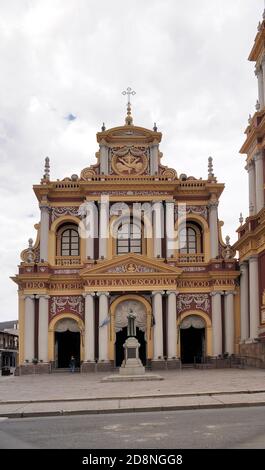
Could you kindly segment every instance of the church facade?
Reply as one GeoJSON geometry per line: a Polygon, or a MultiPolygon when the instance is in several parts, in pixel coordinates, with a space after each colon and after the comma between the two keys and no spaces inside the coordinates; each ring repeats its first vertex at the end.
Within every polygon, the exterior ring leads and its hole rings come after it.
{"type": "Polygon", "coordinates": [[[40,206],[40,222],[35,226],[37,233],[35,242],[29,239],[29,247],[22,251],[18,274],[12,279],[18,284],[20,339],[19,361],[20,373],[30,373],[34,364],[35,372],[49,372],[56,368],[68,368],[70,357],[74,354],[81,371],[107,370],[121,365],[124,352],[123,347],[127,334],[128,314],[131,310],[136,316],[136,335],[140,345],[140,357],[144,365],[153,369],[179,367],[180,362],[185,363],[201,362],[209,358],[238,353],[240,341],[240,315],[239,272],[234,249],[230,246],[228,236],[225,244],[220,233],[222,224],[218,217],[218,202],[224,188],[214,175],[211,157],[208,162],[208,175],[204,178],[177,174],[176,170],[164,166],[160,144],[162,137],[155,124],[152,130],[134,125],[131,111],[130,96],[131,90],[127,89],[128,98],[127,113],[124,125],[106,130],[105,125],[96,137],[99,147],[94,165],[84,168],[80,174],[58,180],[51,180],[49,158],[45,163],[45,172],[40,184],[32,186],[40,206]]]}
{"type": "Polygon", "coordinates": [[[249,56],[249,60],[255,63],[255,71],[258,81],[258,94],[259,98],[256,104],[256,111],[253,116],[249,116],[248,126],[245,132],[246,138],[240,152],[246,155],[246,169],[248,173],[249,187],[249,214],[245,221],[241,218],[238,230],[238,240],[233,248],[238,250],[241,275],[240,279],[241,295],[241,332],[240,353],[247,357],[250,364],[264,367],[265,361],[265,209],[264,205],[265,199],[265,165],[264,161],[265,149],[265,41],[265,10],[262,21],[258,26],[258,30],[253,47],[249,56]]]}

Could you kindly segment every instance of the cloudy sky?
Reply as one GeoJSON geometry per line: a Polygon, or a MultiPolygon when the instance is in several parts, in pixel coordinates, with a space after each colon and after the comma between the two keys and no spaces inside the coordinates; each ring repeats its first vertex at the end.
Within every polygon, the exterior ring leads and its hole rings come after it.
{"type": "Polygon", "coordinates": [[[0,320],[17,318],[16,285],[8,278],[16,272],[20,253],[27,245],[28,238],[35,238],[34,224],[39,221],[39,210],[31,186],[41,180],[45,156],[50,156],[52,180],[79,172],[93,161],[97,146],[95,135],[105,121],[107,128],[123,124],[125,113],[125,99],[120,92],[130,85],[136,92],[133,102],[134,124],[150,128],[156,122],[163,135],[162,146],[164,164],[177,168],[177,172],[204,178],[207,174],[207,160],[210,155],[214,157],[214,171],[220,182],[227,184],[219,208],[219,218],[224,221],[223,236],[229,234],[235,242],[240,211],[247,217],[247,176],[244,167],[244,156],[239,154],[249,113],[253,114],[257,97],[257,86],[253,63],[247,62],[264,6],[264,0],[135,0],[128,2],[120,0],[0,0],[0,57],[1,62],[0,85],[0,193],[1,259],[0,292],[1,303],[0,320]]]}

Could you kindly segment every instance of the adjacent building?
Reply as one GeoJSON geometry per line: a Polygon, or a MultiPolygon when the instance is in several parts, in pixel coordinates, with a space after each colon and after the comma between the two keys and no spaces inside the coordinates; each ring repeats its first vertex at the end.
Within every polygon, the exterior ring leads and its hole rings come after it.
{"type": "Polygon", "coordinates": [[[18,363],[18,321],[8,321],[6,322],[0,322],[0,374],[10,373],[14,371],[18,363]]]}
{"type": "Polygon", "coordinates": [[[258,26],[258,30],[253,47],[249,56],[249,60],[255,63],[255,73],[257,77],[259,98],[256,104],[256,111],[254,115],[249,117],[245,141],[240,151],[247,156],[245,167],[248,173],[249,187],[249,214],[246,220],[241,217],[241,224],[238,230],[238,240],[233,248],[238,250],[241,275],[240,280],[241,297],[240,301],[241,307],[241,336],[240,353],[248,357],[250,363],[258,365],[265,364],[265,209],[264,205],[265,197],[265,164],[264,160],[265,150],[265,26],[265,10],[262,21],[258,26]]]}

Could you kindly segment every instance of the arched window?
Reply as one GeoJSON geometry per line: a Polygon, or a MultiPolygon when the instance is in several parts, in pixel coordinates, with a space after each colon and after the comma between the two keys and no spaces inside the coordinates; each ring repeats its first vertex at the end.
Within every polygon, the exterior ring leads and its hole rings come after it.
{"type": "Polygon", "coordinates": [[[79,237],[77,226],[73,224],[69,225],[70,224],[65,224],[58,229],[57,236],[57,256],[79,256],[80,252],[80,248],[79,237]]]}
{"type": "Polygon", "coordinates": [[[202,253],[202,231],[200,226],[194,223],[187,223],[186,226],[180,229],[179,239],[180,243],[180,253],[192,254],[201,253],[202,253]]]}
{"type": "Polygon", "coordinates": [[[76,229],[68,228],[62,232],[61,241],[61,256],[79,256],[79,238],[78,233],[76,229]]]}
{"type": "Polygon", "coordinates": [[[142,233],[141,226],[140,226],[131,222],[121,224],[118,228],[117,233],[117,254],[125,254],[130,252],[142,254],[142,233]]]}

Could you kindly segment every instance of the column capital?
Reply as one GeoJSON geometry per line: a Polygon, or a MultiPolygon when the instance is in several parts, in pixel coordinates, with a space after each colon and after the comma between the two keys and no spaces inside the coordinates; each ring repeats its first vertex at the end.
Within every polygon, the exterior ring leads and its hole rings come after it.
{"type": "Polygon", "coordinates": [[[262,69],[261,65],[258,66],[257,64],[255,67],[255,74],[258,78],[258,75],[262,73],[262,69]]]}
{"type": "Polygon", "coordinates": [[[82,294],[83,298],[86,298],[88,296],[94,297],[95,296],[95,292],[87,292],[82,294]]]}
{"type": "Polygon", "coordinates": [[[257,263],[258,261],[258,255],[253,255],[248,259],[249,263],[255,263],[253,262],[257,263]]]}
{"type": "Polygon", "coordinates": [[[215,200],[211,201],[209,201],[208,206],[207,204],[208,209],[212,210],[215,209],[215,211],[218,207],[219,203],[219,201],[215,200]]]}
{"type": "Polygon", "coordinates": [[[165,291],[152,291],[152,295],[153,297],[157,294],[164,295],[165,293],[165,291]]]}
{"type": "Polygon", "coordinates": [[[219,295],[223,295],[224,293],[224,291],[214,291],[210,293],[210,296],[215,297],[213,296],[219,295]]]}
{"type": "Polygon", "coordinates": [[[236,291],[224,291],[224,296],[235,295],[236,295],[236,291]]]}
{"type": "Polygon", "coordinates": [[[153,200],[152,203],[152,205],[158,204],[162,204],[163,201],[161,200],[153,200]]]}
{"type": "Polygon", "coordinates": [[[239,267],[242,268],[246,269],[248,266],[248,261],[246,260],[244,261],[243,261],[239,263],[239,267]]]}
{"type": "Polygon", "coordinates": [[[171,294],[175,294],[177,296],[179,293],[179,291],[171,290],[167,290],[165,293],[169,296],[171,294]]]}
{"type": "Polygon", "coordinates": [[[255,161],[251,160],[248,162],[247,163],[245,167],[245,169],[249,172],[254,170],[254,162],[255,161]]]}
{"type": "Polygon", "coordinates": [[[255,162],[263,159],[263,154],[261,150],[259,153],[258,151],[257,155],[256,153],[254,157],[255,162]]]}
{"type": "Polygon", "coordinates": [[[24,300],[26,300],[28,298],[32,300],[36,299],[35,298],[35,294],[25,294],[24,296],[24,300]]]}
{"type": "Polygon", "coordinates": [[[105,292],[97,292],[96,294],[99,298],[102,294],[103,295],[107,297],[111,294],[108,292],[103,291],[105,292]]]}
{"type": "Polygon", "coordinates": [[[43,298],[48,300],[50,297],[50,295],[44,294],[39,294],[35,295],[36,300],[37,299],[39,299],[43,298]]]}
{"type": "Polygon", "coordinates": [[[46,203],[39,203],[39,206],[40,210],[45,210],[49,211],[50,210],[50,206],[46,203]]]}

